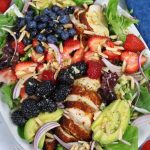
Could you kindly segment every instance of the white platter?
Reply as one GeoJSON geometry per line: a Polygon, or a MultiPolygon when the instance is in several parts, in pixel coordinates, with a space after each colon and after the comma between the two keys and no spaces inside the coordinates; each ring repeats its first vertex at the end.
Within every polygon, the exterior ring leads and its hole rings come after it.
{"type": "MultiPolygon", "coordinates": [[[[14,137],[17,142],[25,149],[23,150],[33,150],[33,145],[29,144],[25,141],[20,138],[17,131],[17,126],[15,126],[12,122],[10,118],[10,110],[6,104],[1,100],[2,98],[0,94],[0,112],[4,119],[8,127],[8,128],[14,137]]],[[[146,139],[150,134],[150,124],[145,126],[144,126],[139,129],[139,140],[138,142],[139,148],[140,146],[146,139]]],[[[140,34],[137,29],[133,24],[129,29],[130,31],[130,33],[134,33],[135,35],[139,36],[140,34]]],[[[107,0],[97,0],[96,3],[101,3],[106,4],[107,2],[107,0]]],[[[149,59],[150,57],[150,53],[148,48],[146,45],[147,49],[147,51],[146,49],[149,59]]],[[[125,11],[121,8],[119,8],[120,11],[124,13],[125,11]]],[[[150,58],[148,63],[149,65],[150,63],[150,58]]],[[[141,39],[144,41],[142,38],[141,39]]]]}

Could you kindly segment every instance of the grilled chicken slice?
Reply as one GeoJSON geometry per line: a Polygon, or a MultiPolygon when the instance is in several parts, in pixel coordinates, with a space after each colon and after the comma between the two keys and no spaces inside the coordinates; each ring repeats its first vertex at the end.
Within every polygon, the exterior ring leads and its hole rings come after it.
{"type": "Polygon", "coordinates": [[[78,139],[74,137],[74,136],[69,133],[67,133],[67,131],[61,127],[57,127],[59,128],[56,128],[55,132],[59,138],[63,140],[63,141],[67,143],[68,142],[77,142],[78,140],[78,139]]]}
{"type": "Polygon", "coordinates": [[[88,77],[85,77],[75,80],[74,85],[75,85],[86,88],[88,90],[95,91],[96,92],[100,87],[100,81],[95,79],[91,79],[88,77]]]}
{"type": "Polygon", "coordinates": [[[71,118],[64,116],[63,116],[61,120],[61,125],[66,131],[71,133],[71,135],[72,135],[78,139],[78,140],[89,141],[91,140],[91,132],[86,130],[82,127],[79,125],[74,123],[74,122],[71,118]]]}
{"type": "Polygon", "coordinates": [[[53,141],[49,142],[46,141],[45,144],[45,150],[55,150],[56,149],[56,145],[57,143],[55,139],[53,141]]]}

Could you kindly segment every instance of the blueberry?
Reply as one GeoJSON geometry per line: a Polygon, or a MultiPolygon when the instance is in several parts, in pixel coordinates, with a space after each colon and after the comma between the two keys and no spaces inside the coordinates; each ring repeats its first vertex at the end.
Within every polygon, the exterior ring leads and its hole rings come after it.
{"type": "Polygon", "coordinates": [[[49,18],[47,15],[41,15],[40,18],[42,22],[48,22],[49,18]]]}
{"type": "Polygon", "coordinates": [[[65,11],[61,9],[62,10],[60,10],[56,12],[58,16],[64,16],[65,15],[65,11]]]}
{"type": "Polygon", "coordinates": [[[46,41],[46,37],[42,34],[38,34],[37,36],[37,40],[43,42],[41,41],[45,42],[46,41]]]}
{"type": "Polygon", "coordinates": [[[56,20],[57,18],[57,17],[56,13],[52,12],[49,14],[49,16],[52,20],[56,20]]]}
{"type": "Polygon", "coordinates": [[[42,54],[44,52],[44,48],[40,43],[36,48],[36,52],[42,54]]]}
{"type": "Polygon", "coordinates": [[[23,18],[18,18],[17,22],[17,26],[19,29],[23,27],[25,24],[25,19],[23,18]]]}
{"type": "Polygon", "coordinates": [[[69,29],[68,32],[70,37],[74,37],[76,35],[76,31],[73,27],[72,29],[69,29]]]}
{"type": "Polygon", "coordinates": [[[28,21],[27,25],[29,29],[35,29],[37,27],[37,23],[34,21],[28,21]]]}
{"type": "Polygon", "coordinates": [[[48,43],[54,44],[58,42],[57,38],[53,35],[48,35],[47,38],[48,43]]]}
{"type": "Polygon", "coordinates": [[[45,8],[43,12],[43,15],[48,15],[53,12],[52,11],[52,10],[48,8],[45,8]]]}
{"type": "Polygon", "coordinates": [[[53,29],[57,28],[58,24],[59,23],[53,21],[49,23],[49,27],[51,27],[53,29]]]}
{"type": "Polygon", "coordinates": [[[45,23],[39,23],[37,26],[37,28],[41,30],[45,28],[46,28],[47,24],[45,23]]]}
{"type": "Polygon", "coordinates": [[[64,10],[67,15],[72,14],[74,13],[75,7],[71,6],[66,8],[64,9],[66,10],[64,10]]]}
{"type": "Polygon", "coordinates": [[[65,24],[69,23],[70,21],[70,17],[67,15],[63,15],[65,16],[60,16],[59,21],[60,23],[65,24]]]}
{"type": "Polygon", "coordinates": [[[62,41],[63,40],[67,40],[69,37],[69,33],[67,31],[63,31],[61,34],[62,41]]]}
{"type": "Polygon", "coordinates": [[[62,33],[64,29],[64,27],[62,26],[58,26],[55,30],[56,34],[58,34],[58,35],[62,33]]]}
{"type": "Polygon", "coordinates": [[[28,38],[25,36],[23,39],[24,46],[25,44],[26,46],[32,43],[32,40],[28,38]]]}
{"type": "Polygon", "coordinates": [[[28,15],[26,15],[25,18],[26,21],[30,21],[34,18],[32,16],[28,15]]]}
{"type": "Polygon", "coordinates": [[[37,34],[37,30],[32,30],[32,32],[30,34],[31,38],[34,38],[37,34]]]}
{"type": "Polygon", "coordinates": [[[27,11],[26,15],[31,16],[33,16],[35,14],[34,10],[30,10],[28,11],[27,11]]]}
{"type": "Polygon", "coordinates": [[[59,6],[55,5],[53,5],[51,9],[55,12],[59,11],[61,8],[59,6]]]}
{"type": "Polygon", "coordinates": [[[40,15],[39,17],[38,15],[34,17],[35,22],[36,21],[40,21],[40,15]]]}

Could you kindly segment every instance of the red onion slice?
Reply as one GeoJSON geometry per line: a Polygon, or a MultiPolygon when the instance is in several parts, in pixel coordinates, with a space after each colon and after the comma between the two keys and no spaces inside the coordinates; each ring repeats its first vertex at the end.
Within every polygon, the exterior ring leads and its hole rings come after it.
{"type": "Polygon", "coordinates": [[[120,76],[122,73],[122,68],[119,66],[113,65],[111,62],[104,58],[102,58],[102,60],[104,63],[108,68],[111,72],[115,72],[120,76]]]}
{"type": "Polygon", "coordinates": [[[74,144],[78,144],[78,142],[74,142],[66,143],[59,138],[58,136],[54,135],[54,137],[62,146],[68,150],[72,149],[71,148],[74,144]]]}
{"type": "Polygon", "coordinates": [[[13,99],[15,99],[19,97],[21,89],[24,83],[31,77],[35,75],[36,74],[28,74],[24,76],[17,82],[17,83],[13,91],[13,99]]]}
{"type": "Polygon", "coordinates": [[[28,12],[27,11],[28,9],[30,4],[28,3],[32,1],[33,0],[26,0],[23,8],[22,13],[28,12]]]}
{"type": "Polygon", "coordinates": [[[150,115],[146,115],[142,116],[133,121],[132,124],[138,127],[148,124],[150,124],[150,115]]]}
{"type": "Polygon", "coordinates": [[[48,44],[50,47],[51,48],[55,51],[56,54],[57,52],[57,60],[60,65],[61,63],[61,58],[62,60],[61,54],[59,49],[56,45],[52,44],[48,44]]]}
{"type": "Polygon", "coordinates": [[[48,131],[57,127],[61,125],[60,124],[56,122],[51,122],[47,123],[40,128],[36,134],[34,140],[34,150],[39,150],[38,147],[39,142],[42,136],[48,132],[48,131]]]}
{"type": "Polygon", "coordinates": [[[95,146],[95,141],[93,141],[91,145],[91,149],[89,150],[94,150],[95,146]]]}

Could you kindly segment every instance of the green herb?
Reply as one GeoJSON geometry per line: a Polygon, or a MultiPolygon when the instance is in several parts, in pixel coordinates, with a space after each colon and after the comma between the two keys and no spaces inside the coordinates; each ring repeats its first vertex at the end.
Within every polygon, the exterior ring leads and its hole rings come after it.
{"type": "Polygon", "coordinates": [[[77,5],[88,4],[89,5],[93,3],[93,0],[74,0],[74,1],[77,5]]]}
{"type": "Polygon", "coordinates": [[[7,105],[8,103],[8,106],[12,109],[16,107],[20,104],[20,100],[18,99],[13,100],[12,96],[13,94],[13,90],[15,85],[14,84],[8,85],[4,84],[0,89],[0,91],[2,94],[2,99],[7,105]]]}
{"type": "Polygon", "coordinates": [[[110,26],[111,30],[113,30],[113,31],[117,36],[118,34],[119,39],[123,41],[125,41],[126,37],[126,32],[128,27],[133,24],[136,23],[138,23],[138,21],[131,18],[128,18],[124,16],[119,15],[118,10],[117,12],[118,0],[109,0],[109,1],[108,5],[106,9],[106,13],[105,13],[107,21],[110,26]]]}
{"type": "Polygon", "coordinates": [[[20,11],[22,11],[24,4],[22,0],[13,0],[13,3],[18,7],[20,11]]]}
{"type": "Polygon", "coordinates": [[[149,80],[150,80],[150,67],[148,68],[144,71],[144,73],[149,80]]]}
{"type": "Polygon", "coordinates": [[[146,109],[146,110],[150,111],[150,93],[148,89],[147,85],[142,85],[140,88],[140,96],[138,102],[136,106],[140,108],[146,109]]]}
{"type": "Polygon", "coordinates": [[[138,128],[133,126],[131,126],[129,125],[124,135],[123,136],[123,140],[128,142],[128,144],[126,144],[120,141],[115,144],[116,143],[110,144],[105,146],[106,150],[138,150],[138,128]]]}

